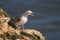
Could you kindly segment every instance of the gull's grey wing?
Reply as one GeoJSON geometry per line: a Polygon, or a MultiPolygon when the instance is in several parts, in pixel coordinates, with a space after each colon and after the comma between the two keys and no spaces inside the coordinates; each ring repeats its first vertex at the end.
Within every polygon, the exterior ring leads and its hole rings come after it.
{"type": "Polygon", "coordinates": [[[19,22],[21,20],[20,17],[21,16],[10,19],[15,23],[19,22]]]}
{"type": "Polygon", "coordinates": [[[8,25],[14,28],[16,28],[16,24],[10,20],[8,23],[8,25]]]}

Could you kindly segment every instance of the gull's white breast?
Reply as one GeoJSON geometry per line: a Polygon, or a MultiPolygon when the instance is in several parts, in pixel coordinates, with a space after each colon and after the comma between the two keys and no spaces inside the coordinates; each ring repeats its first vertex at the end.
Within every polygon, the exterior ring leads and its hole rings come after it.
{"type": "Polygon", "coordinates": [[[23,25],[27,22],[28,18],[24,16],[23,16],[19,19],[22,19],[20,21],[15,24],[22,25],[23,25]]]}

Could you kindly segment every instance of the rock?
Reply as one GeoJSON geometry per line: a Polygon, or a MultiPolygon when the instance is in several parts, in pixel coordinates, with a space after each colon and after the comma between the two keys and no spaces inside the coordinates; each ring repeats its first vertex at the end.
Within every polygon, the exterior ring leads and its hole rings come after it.
{"type": "Polygon", "coordinates": [[[1,8],[0,9],[0,16],[3,15],[6,17],[9,17],[8,13],[1,8]]]}
{"type": "Polygon", "coordinates": [[[0,29],[0,34],[4,35],[3,34],[5,33],[1,30],[0,29]]]}
{"type": "MultiPolygon", "coordinates": [[[[8,29],[9,30],[8,32],[5,32],[4,31],[3,32],[1,31],[0,36],[2,36],[1,38],[5,38],[7,40],[8,39],[8,40],[45,40],[45,37],[42,35],[42,33],[40,33],[40,32],[32,29],[25,29],[23,32],[22,30],[16,30],[14,29],[13,31],[11,29],[8,29]],[[3,35],[3,36],[2,36],[3,35]]],[[[10,27],[9,27],[10,28],[10,27]]]]}
{"type": "Polygon", "coordinates": [[[2,15],[0,17],[0,29],[5,32],[9,31],[8,30],[8,25],[9,27],[8,23],[10,19],[9,17],[4,17],[6,16],[2,15]]]}
{"type": "Polygon", "coordinates": [[[0,25],[0,29],[5,32],[7,32],[9,30],[7,29],[8,27],[7,23],[2,23],[4,24],[0,25]]]}
{"type": "Polygon", "coordinates": [[[3,38],[0,38],[0,40],[3,40],[3,38]]]}
{"type": "MultiPolygon", "coordinates": [[[[45,38],[42,34],[41,32],[31,29],[26,29],[23,31],[22,35],[23,33],[27,35],[26,36],[30,35],[30,37],[33,37],[34,40],[45,40],[45,38]]],[[[31,38],[27,39],[29,38],[27,36],[26,38],[27,40],[31,40],[31,38]]],[[[22,31],[21,30],[21,32],[22,32],[22,31]]]]}

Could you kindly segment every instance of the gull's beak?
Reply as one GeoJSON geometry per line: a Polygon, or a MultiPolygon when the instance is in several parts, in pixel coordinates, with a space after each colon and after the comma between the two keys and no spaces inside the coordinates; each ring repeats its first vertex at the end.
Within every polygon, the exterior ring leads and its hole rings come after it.
{"type": "Polygon", "coordinates": [[[34,12],[33,12],[29,15],[34,16],[34,12]]]}

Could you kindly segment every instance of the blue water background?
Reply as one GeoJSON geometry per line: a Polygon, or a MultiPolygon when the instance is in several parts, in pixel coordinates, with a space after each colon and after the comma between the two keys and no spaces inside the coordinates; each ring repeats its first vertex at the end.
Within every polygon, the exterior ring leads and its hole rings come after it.
{"type": "Polygon", "coordinates": [[[29,21],[25,24],[25,28],[34,29],[35,29],[42,32],[46,39],[47,40],[60,40],[60,0],[0,0],[0,7],[4,9],[8,14],[9,12],[10,17],[20,16],[22,14],[26,11],[29,10],[31,10],[35,12],[34,17],[30,17],[29,15],[29,21]]]}

